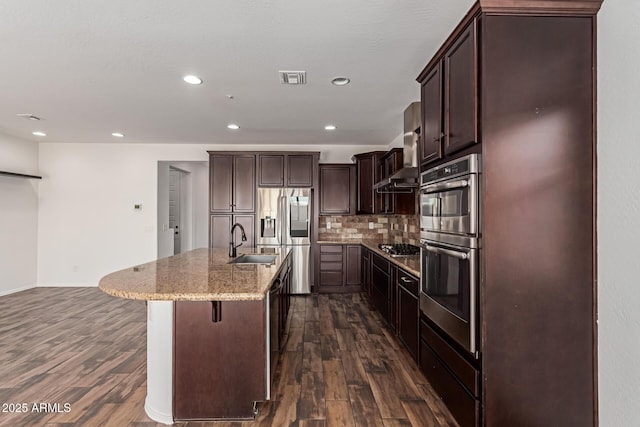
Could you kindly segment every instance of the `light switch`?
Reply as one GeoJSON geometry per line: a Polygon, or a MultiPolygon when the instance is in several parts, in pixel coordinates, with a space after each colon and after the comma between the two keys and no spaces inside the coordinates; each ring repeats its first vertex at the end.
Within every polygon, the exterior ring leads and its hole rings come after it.
{"type": "Polygon", "coordinates": [[[368,223],[369,229],[373,229],[374,227],[374,223],[372,222],[370,222],[368,223]]]}
{"type": "Polygon", "coordinates": [[[326,228],[329,229],[331,229],[331,222],[327,222],[326,224],[326,228]]]}
{"type": "Polygon", "coordinates": [[[142,210],[142,204],[134,204],[134,209],[137,210],[142,210]]]}

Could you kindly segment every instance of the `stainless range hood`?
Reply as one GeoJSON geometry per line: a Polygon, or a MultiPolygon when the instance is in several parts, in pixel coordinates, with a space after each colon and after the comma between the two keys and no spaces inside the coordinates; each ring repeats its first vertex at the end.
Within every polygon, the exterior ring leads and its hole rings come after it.
{"type": "Polygon", "coordinates": [[[375,184],[373,187],[377,192],[386,193],[401,193],[412,192],[414,188],[419,187],[418,176],[419,176],[418,159],[418,135],[415,131],[421,126],[420,113],[421,113],[420,102],[414,102],[407,107],[404,112],[404,134],[403,157],[403,168],[397,171],[392,175],[375,184]]]}

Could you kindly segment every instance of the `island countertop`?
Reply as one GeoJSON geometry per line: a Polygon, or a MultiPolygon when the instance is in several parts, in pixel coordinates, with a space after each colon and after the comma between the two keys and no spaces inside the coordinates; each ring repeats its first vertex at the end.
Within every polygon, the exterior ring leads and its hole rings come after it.
{"type": "MultiPolygon", "coordinates": [[[[109,274],[102,278],[99,283],[99,288],[106,293],[119,298],[142,300],[197,301],[226,301],[259,300],[263,299],[277,276],[283,263],[289,255],[290,249],[283,248],[270,249],[269,255],[276,255],[275,261],[272,265],[256,264],[229,264],[228,249],[218,248],[201,248],[132,267],[109,274]]],[[[257,253],[256,249],[248,248],[243,251],[239,251],[237,255],[257,253]]]]}

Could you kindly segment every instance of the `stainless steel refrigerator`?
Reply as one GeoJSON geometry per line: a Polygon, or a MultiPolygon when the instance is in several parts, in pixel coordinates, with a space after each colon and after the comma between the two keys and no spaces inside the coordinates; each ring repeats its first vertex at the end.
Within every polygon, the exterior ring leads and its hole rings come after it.
{"type": "Polygon", "coordinates": [[[311,290],[311,276],[312,272],[311,251],[311,230],[312,206],[311,189],[305,188],[259,188],[258,193],[258,212],[256,224],[256,244],[257,248],[280,247],[290,247],[292,251],[292,270],[291,293],[296,294],[308,294],[311,290]]]}

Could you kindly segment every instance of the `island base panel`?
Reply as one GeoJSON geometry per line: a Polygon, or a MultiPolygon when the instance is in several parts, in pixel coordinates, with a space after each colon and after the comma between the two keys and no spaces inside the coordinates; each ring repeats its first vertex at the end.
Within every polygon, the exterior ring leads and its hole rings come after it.
{"type": "Polygon", "coordinates": [[[257,301],[238,301],[204,302],[179,301],[174,303],[174,420],[250,419],[254,418],[253,403],[266,399],[267,363],[265,351],[266,339],[265,300],[257,301]]]}
{"type": "Polygon", "coordinates": [[[147,395],[145,401],[145,412],[154,421],[165,424],[173,424],[172,402],[173,394],[172,376],[166,374],[172,370],[173,360],[173,337],[172,333],[173,325],[173,315],[174,305],[172,301],[148,301],[147,306],[147,395]]]}

